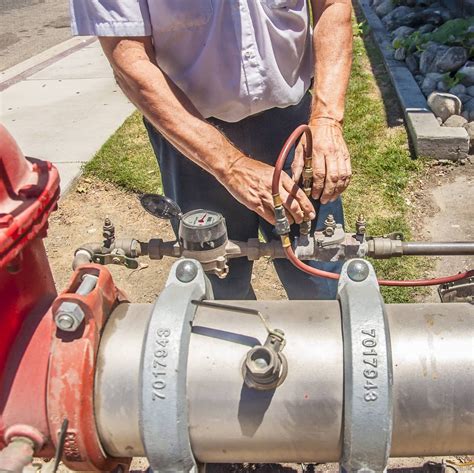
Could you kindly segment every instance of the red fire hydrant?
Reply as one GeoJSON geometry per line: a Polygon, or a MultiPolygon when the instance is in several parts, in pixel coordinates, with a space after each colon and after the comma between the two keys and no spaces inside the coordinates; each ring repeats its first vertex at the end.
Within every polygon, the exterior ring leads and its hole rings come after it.
{"type": "Polygon", "coordinates": [[[50,346],[51,320],[45,316],[57,294],[42,239],[46,236],[49,215],[55,209],[59,195],[59,175],[51,163],[24,157],[15,141],[4,127],[0,125],[0,363],[0,448],[15,438],[27,438],[33,441],[37,451],[44,445],[48,431],[44,383],[47,378],[48,362],[50,346]]]}
{"type": "Polygon", "coordinates": [[[0,470],[19,471],[30,463],[33,455],[52,458],[58,450],[63,462],[77,470],[109,471],[121,464],[125,472],[130,460],[110,459],[102,448],[96,427],[93,402],[93,388],[97,353],[102,329],[109,314],[123,298],[115,286],[108,270],[104,267],[91,264],[80,267],[73,275],[67,288],[58,297],[42,239],[46,236],[49,215],[56,208],[59,195],[59,176],[56,168],[47,162],[31,158],[25,158],[11,135],[0,124],[0,470]],[[55,319],[65,304],[74,304],[79,307],[83,318],[74,331],[67,330],[55,319]],[[86,279],[95,283],[86,294],[78,289],[86,279]]]}

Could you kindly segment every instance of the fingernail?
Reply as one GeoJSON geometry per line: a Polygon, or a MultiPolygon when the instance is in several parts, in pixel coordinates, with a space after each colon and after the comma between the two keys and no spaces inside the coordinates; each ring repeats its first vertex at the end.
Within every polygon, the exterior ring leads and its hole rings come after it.
{"type": "Polygon", "coordinates": [[[316,216],[315,212],[311,212],[309,213],[309,217],[312,221],[316,216]]]}

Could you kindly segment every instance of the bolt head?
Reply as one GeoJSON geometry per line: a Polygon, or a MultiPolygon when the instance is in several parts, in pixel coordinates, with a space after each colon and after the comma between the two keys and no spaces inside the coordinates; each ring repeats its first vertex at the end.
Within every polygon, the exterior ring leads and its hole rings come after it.
{"type": "Polygon", "coordinates": [[[367,279],[370,271],[368,264],[364,261],[360,260],[357,260],[350,262],[347,268],[347,273],[350,279],[356,282],[361,282],[367,279]]]}
{"type": "Polygon", "coordinates": [[[194,280],[198,273],[198,268],[196,264],[191,261],[187,260],[179,263],[176,269],[176,276],[179,281],[184,283],[188,283],[194,280]]]}

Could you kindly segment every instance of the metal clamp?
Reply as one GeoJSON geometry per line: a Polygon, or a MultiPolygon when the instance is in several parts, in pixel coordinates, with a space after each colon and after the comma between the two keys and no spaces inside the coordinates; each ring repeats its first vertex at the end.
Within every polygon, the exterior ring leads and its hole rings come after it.
{"type": "Polygon", "coordinates": [[[354,259],[345,263],[342,269],[338,289],[338,299],[341,305],[344,348],[344,418],[343,447],[341,470],[348,472],[381,472],[385,470],[390,452],[392,429],[392,388],[393,380],[390,339],[385,311],[374,269],[366,260],[354,259]]]}
{"type": "Polygon", "coordinates": [[[164,290],[156,301],[151,316],[142,351],[142,380],[140,406],[140,421],[141,433],[146,455],[153,470],[161,472],[188,472],[196,465],[190,443],[188,427],[188,411],[186,391],[187,363],[192,324],[197,307],[190,301],[212,298],[212,290],[201,266],[196,260],[182,259],[173,265],[164,290]]]}

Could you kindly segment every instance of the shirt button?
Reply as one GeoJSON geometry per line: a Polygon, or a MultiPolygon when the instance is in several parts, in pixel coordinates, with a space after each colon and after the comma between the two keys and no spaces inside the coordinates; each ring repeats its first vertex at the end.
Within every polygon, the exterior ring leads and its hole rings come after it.
{"type": "Polygon", "coordinates": [[[255,61],[251,61],[250,64],[252,67],[257,67],[258,65],[259,64],[255,61]]]}
{"type": "Polygon", "coordinates": [[[251,56],[251,53],[248,51],[245,52],[245,57],[248,58],[252,57],[251,56]]]}

